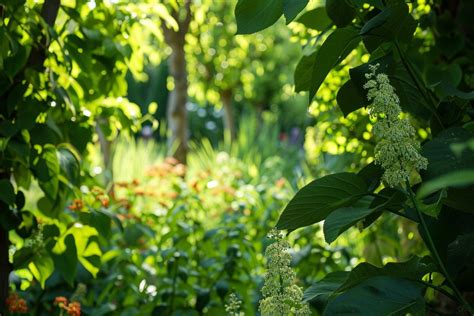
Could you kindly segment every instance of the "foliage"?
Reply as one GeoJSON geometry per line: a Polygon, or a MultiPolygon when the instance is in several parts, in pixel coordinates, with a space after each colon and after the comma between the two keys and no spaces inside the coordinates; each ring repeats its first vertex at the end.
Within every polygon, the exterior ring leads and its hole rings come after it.
{"type": "MultiPolygon", "coordinates": [[[[81,171],[81,157],[86,156],[96,130],[105,138],[112,139],[121,131],[135,132],[140,122],[140,113],[138,107],[123,97],[126,93],[125,72],[129,69],[140,71],[140,51],[131,52],[136,43],[127,40],[128,34],[133,33],[137,8],[130,12],[131,6],[116,8],[107,2],[67,1],[46,0],[42,4],[32,1],[1,1],[0,6],[1,15],[0,34],[2,42],[0,57],[1,126],[0,131],[1,153],[1,224],[0,228],[1,246],[0,310],[4,310],[5,296],[8,286],[8,276],[11,269],[9,261],[13,261],[13,268],[20,274],[24,272],[43,286],[55,268],[72,285],[76,275],[76,263],[80,262],[85,269],[95,275],[98,271],[101,252],[95,240],[101,232],[88,224],[88,219],[79,221],[63,211],[68,200],[81,197],[80,184],[88,181],[88,175],[81,171]],[[39,186],[43,195],[35,205],[25,199],[25,191],[39,186]],[[14,241],[13,258],[9,258],[9,239],[14,241]]],[[[98,216],[106,216],[101,211],[98,216]]]]}
{"type": "MultiPolygon", "coordinates": [[[[306,297],[322,299],[328,303],[323,315],[344,313],[357,314],[423,314],[428,300],[427,289],[432,288],[452,298],[457,304],[457,309],[473,313],[473,303],[465,299],[463,292],[473,290],[459,279],[459,271],[448,267],[458,246],[437,231],[436,225],[457,221],[456,216],[472,220],[472,213],[465,202],[473,188],[470,180],[453,181],[454,174],[448,175],[462,168],[469,173],[473,166],[470,160],[474,151],[468,146],[472,141],[472,92],[464,92],[474,89],[468,70],[462,72],[472,66],[472,37],[463,28],[468,24],[463,11],[472,7],[469,1],[461,1],[454,7],[446,7],[443,1],[435,1],[429,5],[422,1],[407,4],[403,1],[327,1],[324,7],[307,11],[296,21],[318,31],[315,41],[324,40],[300,60],[295,72],[295,87],[297,91],[308,91],[310,103],[316,96],[329,72],[350,66],[348,81],[337,91],[337,104],[344,115],[349,115],[373,101],[373,90],[365,91],[367,78],[371,77],[369,68],[379,63],[380,71],[395,88],[396,99],[386,98],[384,102],[400,103],[401,108],[410,114],[410,119],[423,129],[431,131],[422,147],[422,154],[428,161],[428,169],[417,174],[411,167],[404,183],[381,181],[383,169],[370,164],[357,173],[335,173],[315,180],[296,193],[281,215],[276,227],[290,231],[324,220],[325,241],[331,242],[351,226],[357,225],[361,230],[366,229],[383,214],[392,213],[416,222],[433,264],[431,268],[411,279],[392,271],[380,277],[375,270],[366,278],[359,280],[349,288],[334,292],[335,282],[341,279],[338,274],[329,275],[307,292],[306,297]],[[314,24],[316,19],[329,20],[335,26],[324,28],[314,24]],[[360,51],[367,56],[368,61],[360,65],[354,64],[360,51]],[[445,280],[441,285],[434,284],[432,272],[445,280]],[[368,304],[377,301],[377,306],[368,304]],[[442,152],[444,159],[439,159],[442,152]]],[[[268,27],[286,12],[281,1],[267,8],[262,3],[251,6],[248,1],[240,0],[235,11],[239,33],[252,33],[268,27]],[[260,18],[266,12],[268,19],[260,18]]],[[[456,239],[472,233],[472,228],[452,233],[452,238],[456,239]]],[[[392,164],[381,163],[387,173],[392,164]]],[[[378,133],[387,133],[378,124],[378,133]]],[[[469,267],[461,273],[471,274],[469,267]]],[[[391,263],[400,267],[407,263],[391,263]]],[[[390,115],[382,114],[383,118],[391,119],[390,115]]],[[[383,179],[388,181],[393,178],[386,175],[383,179]]],[[[399,157],[406,154],[395,150],[399,157]]],[[[307,34],[314,34],[313,30],[307,30],[307,34]]]]}

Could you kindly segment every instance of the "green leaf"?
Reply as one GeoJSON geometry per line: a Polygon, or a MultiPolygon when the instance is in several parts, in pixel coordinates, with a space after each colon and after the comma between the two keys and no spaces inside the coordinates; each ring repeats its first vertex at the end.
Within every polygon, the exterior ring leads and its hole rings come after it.
{"type": "Polygon", "coordinates": [[[295,86],[295,92],[306,91],[311,91],[310,98],[311,100],[332,68],[336,66],[356,47],[360,39],[357,35],[357,32],[353,28],[336,29],[326,40],[318,50],[307,56],[303,56],[300,60],[296,68],[294,76],[295,86]]]}
{"type": "Polygon", "coordinates": [[[341,315],[405,315],[408,313],[416,313],[424,310],[425,303],[422,291],[424,285],[406,280],[383,276],[369,279],[355,287],[340,295],[333,300],[329,302],[323,314],[324,316],[341,315]]]}
{"type": "Polygon", "coordinates": [[[368,188],[368,191],[374,191],[380,184],[382,176],[384,172],[383,168],[379,165],[377,165],[373,162],[372,162],[360,170],[357,175],[360,177],[365,181],[368,188]]]}
{"type": "Polygon", "coordinates": [[[351,27],[347,27],[345,28],[337,29],[332,33],[328,37],[319,49],[315,55],[310,79],[308,84],[310,88],[310,92],[309,99],[312,100],[323,82],[330,71],[341,62],[342,62],[349,53],[358,46],[360,39],[357,30],[351,27]]]}
{"type": "Polygon", "coordinates": [[[463,186],[470,185],[474,184],[474,169],[469,169],[467,170],[460,170],[451,172],[440,176],[429,181],[425,181],[417,192],[417,197],[421,199],[439,190],[450,187],[463,186]]]}
{"type": "Polygon", "coordinates": [[[450,65],[428,65],[425,74],[426,80],[426,84],[433,87],[439,84],[449,85],[454,87],[458,86],[462,79],[463,74],[461,68],[458,63],[454,63],[450,65]]]}
{"type": "Polygon", "coordinates": [[[52,255],[56,268],[62,276],[66,282],[72,286],[75,280],[78,261],[77,252],[74,236],[70,234],[65,237],[64,241],[65,247],[62,251],[58,251],[58,253],[53,253],[52,255]]]}
{"type": "Polygon", "coordinates": [[[5,59],[4,64],[4,71],[7,76],[11,79],[16,76],[19,71],[23,68],[26,63],[28,58],[28,54],[26,48],[26,46],[20,46],[16,54],[12,55],[5,59]]]}
{"type": "Polygon", "coordinates": [[[329,214],[324,222],[324,228],[323,226],[325,241],[329,244],[336,240],[338,236],[351,227],[359,221],[375,211],[376,209],[370,207],[374,197],[365,196],[356,202],[351,206],[340,208],[329,214]]]}
{"type": "Polygon", "coordinates": [[[363,41],[368,51],[372,52],[382,44],[382,43],[396,40],[400,42],[406,43],[410,42],[416,29],[417,23],[408,11],[408,6],[403,2],[398,2],[398,1],[383,9],[381,12],[367,22],[361,29],[360,33],[363,37],[363,41]]]}
{"type": "Polygon", "coordinates": [[[350,273],[346,280],[336,292],[343,292],[355,286],[368,279],[379,276],[387,276],[410,280],[414,281],[419,280],[428,273],[436,271],[434,264],[430,263],[425,258],[414,257],[405,262],[398,262],[388,263],[381,268],[375,266],[368,263],[362,263],[356,266],[350,273]]]}
{"type": "Polygon", "coordinates": [[[317,52],[313,52],[313,53],[307,56],[302,56],[296,67],[294,75],[295,89],[296,92],[306,91],[310,91],[311,78],[317,52]]]}
{"type": "Polygon", "coordinates": [[[77,185],[79,184],[80,176],[80,166],[78,156],[74,149],[69,147],[62,146],[58,148],[59,163],[61,171],[64,173],[70,183],[77,185]]]}
{"type": "Polygon", "coordinates": [[[338,271],[334,272],[328,274],[322,279],[311,286],[307,289],[306,289],[304,293],[303,300],[307,302],[313,300],[317,299],[325,301],[345,282],[350,272],[344,271],[338,271]]]}
{"type": "Polygon", "coordinates": [[[367,191],[367,187],[363,179],[352,173],[337,173],[320,178],[311,182],[300,190],[296,194],[286,207],[281,215],[277,224],[277,229],[286,229],[293,230],[302,227],[307,226],[325,219],[330,213],[339,208],[350,205],[363,196],[367,191]]]}
{"type": "Polygon", "coordinates": [[[343,27],[349,25],[352,21],[356,15],[356,10],[354,4],[349,0],[326,0],[326,10],[327,14],[337,27],[343,27]]]}
{"type": "Polygon", "coordinates": [[[32,262],[29,263],[28,267],[30,271],[33,275],[39,282],[42,288],[44,289],[46,280],[51,276],[54,271],[54,263],[52,258],[44,251],[37,252],[32,262]]]}
{"type": "Polygon", "coordinates": [[[284,2],[283,13],[286,19],[287,24],[294,20],[299,13],[305,8],[308,3],[309,0],[284,0],[284,2]]]}
{"type": "Polygon", "coordinates": [[[4,201],[5,203],[9,205],[13,205],[15,203],[16,197],[15,193],[14,188],[9,180],[5,179],[1,179],[0,182],[0,200],[4,201]]]}
{"type": "Polygon", "coordinates": [[[464,100],[474,100],[474,91],[465,92],[458,89],[454,86],[450,84],[446,83],[436,86],[436,90],[441,96],[446,97],[450,96],[455,97],[457,97],[464,100]]]}
{"type": "Polygon", "coordinates": [[[458,236],[455,241],[449,244],[448,249],[448,268],[452,274],[451,274],[455,279],[456,284],[464,291],[472,291],[474,288],[472,281],[474,278],[474,233],[471,233],[458,236]]]}
{"type": "Polygon", "coordinates": [[[282,16],[284,7],[284,0],[239,0],[235,9],[235,14],[237,25],[237,34],[249,34],[257,32],[266,28],[272,25],[282,16]]]}
{"type": "MultiPolygon", "coordinates": [[[[432,140],[426,143],[422,148],[422,155],[428,159],[428,168],[422,175],[424,182],[428,180],[433,180],[443,176],[440,181],[448,181],[452,183],[457,180],[453,180],[448,174],[452,172],[457,172],[461,170],[471,170],[474,165],[474,133],[459,127],[454,127],[441,132],[432,140]]],[[[448,189],[447,193],[448,195],[444,203],[453,208],[467,212],[473,213],[472,204],[472,197],[474,194],[474,185],[469,185],[462,187],[453,187],[448,189]]],[[[441,182],[437,182],[429,185],[439,186],[441,182]]],[[[468,180],[458,180],[466,185],[468,180]]],[[[427,190],[426,187],[422,190],[427,190]]]]}
{"type": "Polygon", "coordinates": [[[95,236],[98,236],[98,231],[94,228],[89,226],[75,225],[68,230],[67,234],[72,234],[75,238],[75,243],[77,251],[77,256],[79,261],[84,268],[88,271],[95,277],[99,271],[100,263],[101,263],[100,258],[102,252],[97,242],[93,240],[95,236]]]}
{"type": "Polygon", "coordinates": [[[31,261],[33,257],[34,257],[36,252],[33,248],[29,247],[24,247],[14,252],[13,260],[13,266],[15,269],[19,269],[26,268],[31,261]]]}
{"type": "Polygon", "coordinates": [[[319,7],[308,11],[301,15],[301,16],[295,21],[304,25],[308,28],[320,31],[327,29],[332,23],[331,19],[327,16],[326,12],[325,7],[319,7]]]}
{"type": "Polygon", "coordinates": [[[338,91],[336,100],[339,107],[345,116],[369,104],[369,100],[365,97],[365,93],[361,93],[361,92],[353,82],[352,80],[348,80],[338,91]]]}
{"type": "Polygon", "coordinates": [[[44,147],[38,162],[35,166],[37,172],[37,176],[40,187],[48,198],[52,200],[56,200],[56,196],[58,192],[59,183],[58,176],[60,169],[60,167],[57,150],[53,145],[47,144],[44,147]]]}

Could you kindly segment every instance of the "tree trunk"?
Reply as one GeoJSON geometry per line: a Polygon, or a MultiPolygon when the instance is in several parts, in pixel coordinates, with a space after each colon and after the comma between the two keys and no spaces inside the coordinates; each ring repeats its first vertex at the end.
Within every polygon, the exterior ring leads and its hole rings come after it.
{"type": "Polygon", "coordinates": [[[188,88],[185,56],[184,45],[173,45],[171,55],[169,59],[169,65],[170,73],[174,80],[174,87],[169,96],[167,108],[167,122],[170,133],[168,137],[168,149],[170,154],[182,163],[186,163],[186,159],[188,147],[188,122],[186,106],[187,98],[187,86],[188,88]]]}
{"type": "Polygon", "coordinates": [[[169,58],[169,71],[174,80],[174,87],[169,96],[167,107],[167,125],[169,130],[168,141],[168,148],[169,154],[185,165],[188,148],[188,122],[186,106],[187,100],[187,90],[188,86],[184,45],[185,47],[185,36],[189,28],[189,24],[191,20],[191,0],[186,0],[178,10],[173,10],[171,14],[178,24],[178,30],[174,30],[167,26],[165,21],[162,21],[162,26],[164,37],[168,45],[172,48],[172,52],[169,58]],[[184,10],[185,15],[181,14],[180,10],[184,10]]]}
{"type": "Polygon", "coordinates": [[[231,141],[235,140],[236,134],[233,109],[233,95],[232,90],[228,89],[221,92],[221,98],[223,106],[223,114],[224,132],[224,136],[225,140],[228,136],[231,141]]]}

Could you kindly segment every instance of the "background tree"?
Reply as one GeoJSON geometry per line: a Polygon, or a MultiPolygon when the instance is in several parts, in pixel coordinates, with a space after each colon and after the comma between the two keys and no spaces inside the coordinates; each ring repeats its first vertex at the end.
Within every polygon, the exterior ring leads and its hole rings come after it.
{"type": "Polygon", "coordinates": [[[173,156],[183,163],[186,163],[186,157],[188,149],[188,123],[186,105],[188,98],[188,78],[186,66],[185,47],[186,42],[185,39],[192,18],[191,5],[192,0],[187,0],[182,3],[171,6],[170,14],[175,20],[178,26],[174,29],[165,23],[162,23],[163,34],[166,42],[172,50],[168,60],[169,64],[169,72],[173,79],[173,88],[168,98],[167,111],[167,125],[169,130],[168,139],[168,144],[169,150],[173,152],[173,156]]]}
{"type": "Polygon", "coordinates": [[[212,1],[196,7],[195,19],[191,24],[187,57],[190,64],[190,93],[198,103],[208,102],[222,108],[225,133],[234,138],[236,134],[237,126],[235,118],[240,116],[242,109],[249,108],[261,113],[264,109],[269,110],[272,106],[281,107],[288,98],[288,94],[282,91],[284,87],[292,84],[292,78],[288,75],[295,65],[295,61],[299,56],[299,48],[296,43],[292,43],[289,39],[290,34],[288,29],[280,24],[274,29],[269,30],[264,35],[258,34],[251,36],[234,36],[237,26],[232,16],[233,6],[230,2],[222,1],[212,1]],[[240,109],[234,106],[239,103],[243,105],[240,109]]]}

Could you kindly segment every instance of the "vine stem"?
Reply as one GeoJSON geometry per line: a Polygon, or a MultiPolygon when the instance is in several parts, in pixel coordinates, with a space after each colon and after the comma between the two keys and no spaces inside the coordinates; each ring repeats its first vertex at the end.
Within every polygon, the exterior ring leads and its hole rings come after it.
{"type": "Polygon", "coordinates": [[[411,200],[415,209],[420,220],[421,226],[425,234],[428,244],[428,246],[434,257],[434,258],[449,284],[453,290],[460,303],[462,303],[467,310],[470,314],[474,315],[474,309],[464,297],[455,284],[453,280],[449,274],[443,262],[440,257],[432,238],[425,220],[422,213],[419,208],[414,193],[411,188],[407,179],[406,184],[408,193],[411,200]]]}
{"type": "Polygon", "coordinates": [[[432,108],[429,108],[430,111],[434,116],[440,125],[440,126],[444,128],[444,126],[441,119],[436,111],[436,104],[427,90],[423,88],[423,84],[419,82],[421,81],[405,56],[397,41],[394,41],[395,46],[402,62],[405,68],[419,91],[428,104],[431,104],[432,108]]]}

